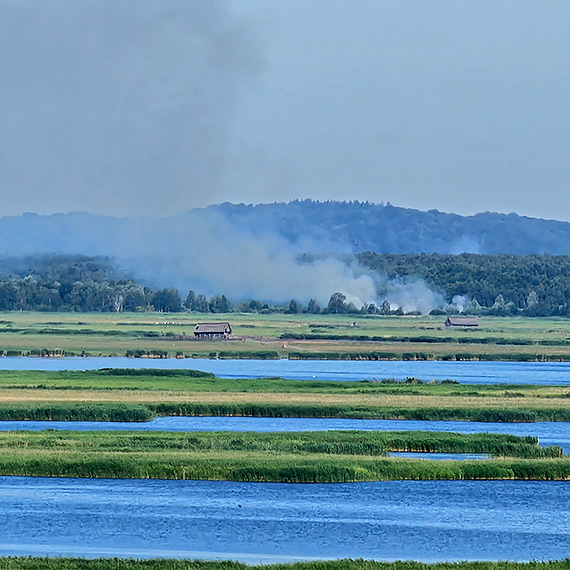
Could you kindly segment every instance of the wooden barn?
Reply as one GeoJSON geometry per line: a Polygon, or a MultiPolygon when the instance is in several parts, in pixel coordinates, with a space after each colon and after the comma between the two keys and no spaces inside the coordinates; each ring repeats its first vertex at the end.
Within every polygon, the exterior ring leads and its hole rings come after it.
{"type": "Polygon", "coordinates": [[[232,332],[231,326],[229,322],[219,322],[215,323],[198,323],[195,328],[194,333],[194,337],[197,339],[228,339],[232,332]]]}
{"type": "Polygon", "coordinates": [[[445,322],[445,326],[450,327],[467,327],[471,328],[479,326],[479,322],[476,317],[468,316],[449,316],[445,322]]]}

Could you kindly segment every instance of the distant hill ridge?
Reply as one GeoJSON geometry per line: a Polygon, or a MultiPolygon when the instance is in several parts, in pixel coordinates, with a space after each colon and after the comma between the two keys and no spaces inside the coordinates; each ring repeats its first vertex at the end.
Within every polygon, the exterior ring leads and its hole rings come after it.
{"type": "Polygon", "coordinates": [[[172,243],[196,243],[195,226],[210,216],[226,226],[218,226],[222,232],[244,231],[257,236],[275,234],[309,252],[323,248],[333,251],[392,253],[428,253],[457,254],[463,252],[493,254],[546,254],[557,255],[570,253],[570,223],[526,217],[515,214],[481,213],[471,216],[463,216],[431,210],[427,212],[384,204],[353,201],[349,202],[298,200],[292,202],[251,205],[225,203],[183,213],[167,218],[121,218],[77,212],[49,215],[26,214],[0,218],[0,255],[25,255],[50,252],[96,255],[118,255],[125,252],[132,253],[138,248],[145,251],[151,248],[153,252],[167,251],[172,243]]]}

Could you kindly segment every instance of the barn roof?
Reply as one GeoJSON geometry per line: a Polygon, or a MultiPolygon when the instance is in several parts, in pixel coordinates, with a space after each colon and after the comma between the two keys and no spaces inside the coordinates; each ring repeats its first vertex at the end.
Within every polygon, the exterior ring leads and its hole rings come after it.
{"type": "Polygon", "coordinates": [[[474,327],[479,326],[479,322],[476,317],[460,316],[449,316],[446,320],[446,324],[453,326],[463,326],[474,327]]]}
{"type": "Polygon", "coordinates": [[[223,334],[227,332],[231,332],[231,326],[229,322],[217,322],[215,323],[198,323],[195,328],[194,333],[212,334],[223,334]]]}

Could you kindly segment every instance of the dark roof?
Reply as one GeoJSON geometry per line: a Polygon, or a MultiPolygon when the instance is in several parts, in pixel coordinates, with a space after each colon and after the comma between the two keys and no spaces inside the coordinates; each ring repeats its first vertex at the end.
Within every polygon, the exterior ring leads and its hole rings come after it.
{"type": "Polygon", "coordinates": [[[231,326],[229,322],[219,322],[217,323],[198,323],[195,328],[194,333],[213,334],[218,334],[231,333],[231,326]]]}
{"type": "Polygon", "coordinates": [[[446,320],[446,324],[453,326],[479,326],[479,322],[476,317],[460,316],[449,316],[446,320]]]}

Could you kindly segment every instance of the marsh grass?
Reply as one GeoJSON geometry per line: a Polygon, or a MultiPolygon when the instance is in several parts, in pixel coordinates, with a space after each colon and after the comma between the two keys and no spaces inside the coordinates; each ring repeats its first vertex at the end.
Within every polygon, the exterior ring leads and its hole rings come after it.
{"type": "Polygon", "coordinates": [[[566,421],[570,421],[570,408],[511,409],[495,408],[450,408],[428,407],[394,407],[351,405],[333,405],[291,404],[229,403],[224,402],[212,403],[168,403],[148,404],[157,415],[170,416],[225,416],[248,417],[285,417],[372,419],[392,419],[446,421],[509,422],[566,421]]]}
{"type": "Polygon", "coordinates": [[[7,421],[76,421],[143,422],[150,421],[155,415],[149,407],[138,404],[110,403],[32,403],[30,404],[0,404],[0,421],[7,421]]]}
{"type": "Polygon", "coordinates": [[[402,479],[432,480],[437,479],[566,479],[570,477],[570,461],[558,447],[540,448],[535,438],[495,434],[461,434],[418,432],[358,432],[234,433],[220,432],[172,433],[168,432],[0,432],[0,475],[66,477],[116,478],[195,479],[271,482],[326,483],[402,479]],[[480,452],[492,453],[502,458],[482,461],[430,461],[384,457],[387,451],[480,452]]]}
{"type": "Polygon", "coordinates": [[[73,372],[21,371],[0,371],[0,420],[41,420],[146,421],[156,415],[201,416],[292,417],[433,420],[463,420],[492,422],[570,421],[570,388],[561,386],[503,385],[466,385],[447,380],[426,383],[412,377],[402,381],[394,380],[344,382],[315,380],[299,381],[277,378],[255,379],[221,379],[212,374],[191,370],[158,370],[105,369],[98,371],[73,372]]]}
{"type": "Polygon", "coordinates": [[[56,402],[0,403],[0,421],[32,420],[39,421],[51,420],[64,421],[104,421],[133,422],[148,421],[157,416],[173,416],[256,417],[285,418],[291,417],[322,418],[430,420],[439,421],[516,422],[558,421],[570,421],[570,409],[566,408],[509,409],[496,407],[491,408],[387,407],[375,405],[361,405],[343,404],[327,405],[277,402],[264,404],[257,402],[165,402],[127,403],[102,401],[89,403],[69,401],[56,402]]]}

